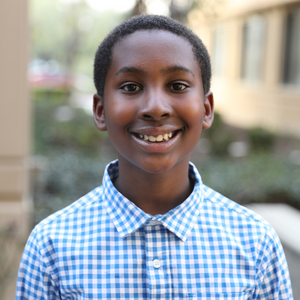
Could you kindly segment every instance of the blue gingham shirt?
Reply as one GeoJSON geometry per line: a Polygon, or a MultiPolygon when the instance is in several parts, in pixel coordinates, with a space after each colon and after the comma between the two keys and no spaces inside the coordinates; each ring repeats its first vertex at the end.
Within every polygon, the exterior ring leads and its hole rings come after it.
{"type": "Polygon", "coordinates": [[[68,207],[48,217],[35,227],[30,236],[24,251],[19,271],[16,299],[210,299],[293,299],[287,264],[279,239],[270,225],[258,215],[228,199],[204,185],[196,168],[191,163],[189,171],[190,178],[196,182],[191,195],[180,205],[163,215],[152,216],[141,210],[117,191],[112,182],[118,175],[118,164],[116,160],[107,167],[101,185],[68,207]]]}

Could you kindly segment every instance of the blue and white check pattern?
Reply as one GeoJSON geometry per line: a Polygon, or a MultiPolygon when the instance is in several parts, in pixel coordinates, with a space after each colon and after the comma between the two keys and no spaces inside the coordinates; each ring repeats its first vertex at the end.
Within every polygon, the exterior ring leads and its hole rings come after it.
{"type": "Polygon", "coordinates": [[[253,212],[233,202],[202,184],[200,176],[195,168],[191,163],[189,175],[196,182],[193,192],[187,200],[177,207],[163,215],[152,216],[142,211],[118,192],[112,182],[118,175],[118,164],[116,160],[108,166],[105,172],[102,185],[89,193],[68,207],[50,216],[35,227],[29,238],[21,261],[17,286],[16,299],[170,299],[293,299],[287,264],[280,242],[276,234],[269,224],[253,212]]]}

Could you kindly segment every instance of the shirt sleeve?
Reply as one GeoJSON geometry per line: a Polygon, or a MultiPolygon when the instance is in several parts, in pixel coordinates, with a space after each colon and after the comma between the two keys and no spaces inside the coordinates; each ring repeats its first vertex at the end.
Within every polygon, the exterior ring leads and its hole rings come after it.
{"type": "Polygon", "coordinates": [[[258,261],[257,274],[256,289],[252,299],[276,300],[280,300],[284,299],[293,300],[293,296],[289,273],[288,267],[283,249],[279,239],[277,235],[273,229],[272,234],[267,236],[266,240],[263,244],[261,249],[257,251],[259,252],[257,256],[261,258],[258,261]]]}
{"type": "Polygon", "coordinates": [[[49,263],[49,259],[45,259],[46,254],[47,252],[40,249],[36,232],[35,228],[31,234],[28,240],[24,250],[20,265],[19,270],[16,293],[16,300],[33,300],[37,299],[42,300],[52,300],[61,299],[59,289],[59,287],[54,279],[53,272],[51,267],[49,263]],[[44,252],[44,255],[41,253],[44,252]]]}

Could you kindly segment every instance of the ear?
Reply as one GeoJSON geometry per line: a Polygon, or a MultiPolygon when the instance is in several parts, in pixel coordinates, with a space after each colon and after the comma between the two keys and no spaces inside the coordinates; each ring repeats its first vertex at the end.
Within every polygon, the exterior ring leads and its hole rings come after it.
{"type": "Polygon", "coordinates": [[[214,118],[214,101],[213,94],[210,90],[205,96],[204,105],[204,114],[202,127],[203,129],[207,129],[210,128],[213,122],[214,118]]]}
{"type": "Polygon", "coordinates": [[[104,113],[103,98],[102,98],[97,94],[96,93],[93,97],[93,108],[94,118],[94,122],[97,128],[101,131],[105,131],[107,130],[106,125],[104,113]]]}

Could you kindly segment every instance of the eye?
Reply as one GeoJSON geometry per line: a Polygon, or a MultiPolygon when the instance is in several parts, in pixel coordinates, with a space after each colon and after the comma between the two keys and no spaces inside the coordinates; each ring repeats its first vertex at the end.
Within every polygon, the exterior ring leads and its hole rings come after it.
{"type": "Polygon", "coordinates": [[[133,84],[128,84],[124,86],[123,85],[122,89],[127,92],[136,92],[142,89],[141,88],[139,85],[133,84]]]}
{"type": "Polygon", "coordinates": [[[182,91],[186,89],[187,89],[188,86],[186,84],[180,83],[174,83],[170,85],[170,89],[174,91],[182,91]]]}

